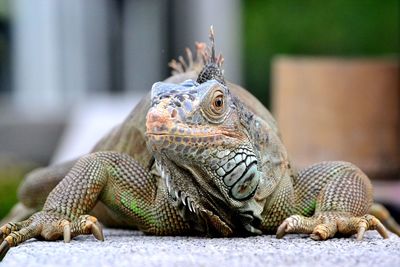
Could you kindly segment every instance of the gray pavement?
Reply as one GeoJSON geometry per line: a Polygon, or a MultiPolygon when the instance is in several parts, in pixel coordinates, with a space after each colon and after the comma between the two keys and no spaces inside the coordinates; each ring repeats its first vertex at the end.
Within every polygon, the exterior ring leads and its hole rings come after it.
{"type": "Polygon", "coordinates": [[[95,267],[106,266],[214,266],[220,267],[225,266],[233,267],[238,266],[346,266],[400,266],[400,238],[392,234],[388,240],[381,239],[377,233],[367,232],[365,240],[358,243],[354,238],[337,238],[323,242],[313,241],[306,236],[296,235],[291,235],[279,240],[272,236],[263,236],[243,238],[213,238],[191,237],[165,237],[145,236],[136,231],[116,230],[105,229],[106,242],[98,242],[91,236],[83,236],[75,238],[70,244],[65,244],[61,241],[53,242],[47,242],[32,240],[10,250],[0,265],[0,267],[17,266],[66,266],[71,267],[76,266],[95,267]]]}

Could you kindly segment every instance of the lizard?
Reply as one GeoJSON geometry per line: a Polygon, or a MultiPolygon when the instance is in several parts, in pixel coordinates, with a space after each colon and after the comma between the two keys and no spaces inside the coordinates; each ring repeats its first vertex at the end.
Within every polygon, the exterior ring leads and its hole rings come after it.
{"type": "Polygon", "coordinates": [[[62,239],[66,242],[79,235],[92,234],[98,240],[104,240],[102,224],[107,226],[137,229],[151,235],[201,235],[213,237],[247,236],[276,233],[276,238],[283,238],[286,234],[299,233],[308,234],[313,240],[326,240],[337,235],[351,236],[355,234],[360,241],[367,230],[377,230],[384,239],[389,237],[383,223],[392,231],[399,235],[399,228],[385,208],[373,203],[372,185],[368,177],[356,165],[341,161],[328,161],[315,164],[299,171],[292,166],[275,120],[268,110],[252,95],[240,86],[225,80],[222,68],[224,58],[215,54],[214,32],[211,27],[210,34],[211,46],[197,42],[195,56],[187,49],[187,61],[182,57],[170,63],[174,74],[162,82],[157,82],[133,110],[124,122],[99,141],[90,153],[76,160],[34,171],[23,182],[19,190],[20,201],[8,217],[9,222],[0,227],[0,261],[4,258],[9,249],[31,238],[50,240],[62,239]]]}

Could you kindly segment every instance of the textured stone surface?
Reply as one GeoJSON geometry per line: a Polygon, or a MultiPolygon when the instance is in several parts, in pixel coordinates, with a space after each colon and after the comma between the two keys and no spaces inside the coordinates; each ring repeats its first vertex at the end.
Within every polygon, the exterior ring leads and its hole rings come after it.
{"type": "Polygon", "coordinates": [[[8,254],[0,265],[1,267],[12,266],[97,266],[216,266],[220,267],[225,266],[233,267],[238,266],[350,266],[400,266],[400,238],[392,234],[388,240],[383,240],[375,232],[368,232],[364,241],[358,242],[353,238],[338,238],[323,242],[313,241],[306,236],[292,235],[279,240],[272,236],[265,236],[242,238],[213,238],[191,237],[166,237],[144,236],[137,231],[105,230],[106,242],[100,242],[89,236],[76,237],[70,244],[65,244],[61,241],[55,242],[44,242],[32,240],[10,250],[8,254]]]}

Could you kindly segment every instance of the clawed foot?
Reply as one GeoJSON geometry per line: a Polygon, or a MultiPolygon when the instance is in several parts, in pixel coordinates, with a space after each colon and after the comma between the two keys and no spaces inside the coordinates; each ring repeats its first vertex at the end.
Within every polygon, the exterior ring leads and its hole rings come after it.
{"type": "Polygon", "coordinates": [[[93,234],[96,239],[104,241],[103,231],[101,225],[95,217],[88,215],[83,215],[73,220],[66,219],[55,213],[46,211],[42,211],[34,214],[28,219],[24,221],[15,223],[10,223],[6,224],[0,228],[0,261],[3,259],[9,249],[31,238],[42,238],[46,240],[57,240],[63,238],[66,243],[70,242],[71,238],[80,235],[93,234]]]}
{"type": "Polygon", "coordinates": [[[348,236],[355,234],[357,235],[357,240],[362,240],[364,236],[365,231],[370,230],[377,230],[382,237],[386,239],[388,236],[386,229],[378,219],[373,216],[368,214],[360,217],[354,217],[347,213],[331,212],[322,212],[311,217],[306,217],[299,215],[293,215],[283,221],[283,223],[279,226],[276,235],[278,239],[289,233],[301,233],[310,234],[310,237],[315,240],[325,240],[333,237],[337,233],[348,236]]]}

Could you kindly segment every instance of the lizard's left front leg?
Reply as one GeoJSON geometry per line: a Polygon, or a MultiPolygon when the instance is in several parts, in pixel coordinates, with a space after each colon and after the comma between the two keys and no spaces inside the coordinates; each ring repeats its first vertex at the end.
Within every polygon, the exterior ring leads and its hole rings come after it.
{"type": "Polygon", "coordinates": [[[73,237],[83,234],[93,234],[98,240],[103,240],[103,234],[99,223],[96,218],[88,214],[99,199],[118,214],[122,221],[129,225],[135,226],[145,232],[155,234],[170,234],[183,233],[187,227],[175,209],[168,201],[165,190],[158,188],[156,179],[135,160],[128,155],[114,152],[97,152],[81,158],[62,181],[55,187],[48,197],[42,211],[36,213],[23,222],[8,223],[0,228],[0,262],[5,255],[9,248],[34,237],[49,240],[54,240],[62,238],[68,243],[73,237]]]}
{"type": "Polygon", "coordinates": [[[372,186],[367,176],[359,169],[350,163],[344,162],[323,162],[311,166],[300,172],[295,182],[294,188],[296,196],[295,205],[295,214],[284,220],[277,230],[277,237],[281,238],[287,233],[304,233],[311,234],[311,238],[317,240],[325,240],[338,234],[347,235],[357,234],[357,239],[362,240],[365,230],[377,230],[383,238],[389,237],[384,227],[378,219],[367,213],[372,203],[372,186]]]}

